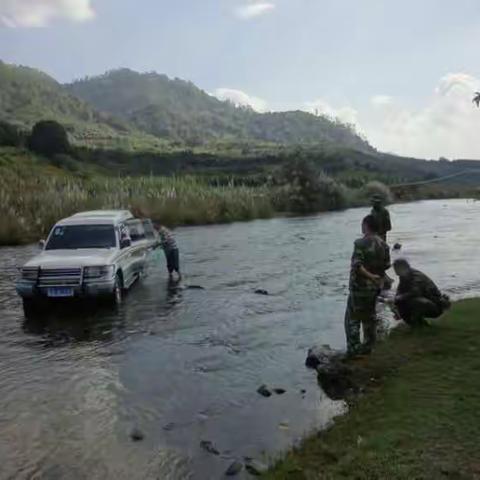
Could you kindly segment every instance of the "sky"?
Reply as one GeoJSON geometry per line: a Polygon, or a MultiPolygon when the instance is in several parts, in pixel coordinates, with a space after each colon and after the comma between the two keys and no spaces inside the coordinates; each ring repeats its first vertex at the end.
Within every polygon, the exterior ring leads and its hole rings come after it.
{"type": "Polygon", "coordinates": [[[262,111],[299,109],[330,116],[351,124],[377,148],[383,151],[426,158],[480,158],[480,111],[472,103],[473,92],[480,89],[480,2],[476,0],[205,0],[0,0],[0,58],[5,62],[32,66],[45,71],[63,82],[121,67],[142,71],[154,71],[192,81],[210,94],[262,111]]]}

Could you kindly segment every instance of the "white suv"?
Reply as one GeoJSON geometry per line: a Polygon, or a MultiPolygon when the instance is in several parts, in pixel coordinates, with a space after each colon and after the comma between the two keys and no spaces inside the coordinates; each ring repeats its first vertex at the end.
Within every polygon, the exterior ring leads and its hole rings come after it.
{"type": "Polygon", "coordinates": [[[131,287],[144,271],[148,253],[158,245],[158,236],[150,220],[135,219],[129,211],[117,210],[99,210],[76,214],[57,223],[53,228],[45,242],[41,242],[42,252],[26,263],[22,268],[21,277],[16,286],[18,294],[22,297],[26,315],[36,310],[39,304],[51,299],[106,297],[114,303],[121,303],[123,292],[131,287]]]}

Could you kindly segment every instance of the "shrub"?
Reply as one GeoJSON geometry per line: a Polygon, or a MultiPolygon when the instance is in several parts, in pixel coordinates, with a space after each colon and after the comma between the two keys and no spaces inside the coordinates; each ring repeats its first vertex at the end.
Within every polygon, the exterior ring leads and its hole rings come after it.
{"type": "Polygon", "coordinates": [[[36,123],[32,130],[31,134],[28,141],[28,147],[33,151],[39,154],[49,157],[59,154],[67,154],[70,150],[70,146],[67,133],[64,127],[58,122],[50,120],[47,120],[36,123]]]}
{"type": "Polygon", "coordinates": [[[21,146],[23,142],[23,138],[18,128],[4,121],[0,121],[0,146],[21,146]]]}
{"type": "Polygon", "coordinates": [[[316,169],[312,163],[303,158],[299,158],[285,165],[280,173],[279,182],[282,186],[279,193],[279,200],[282,209],[297,213],[311,213],[321,211],[343,208],[347,206],[346,190],[344,186],[340,184],[322,172],[316,169]]]}
{"type": "Polygon", "coordinates": [[[393,202],[393,195],[389,187],[381,182],[375,181],[371,181],[364,186],[361,193],[365,200],[368,201],[375,195],[380,195],[382,199],[384,204],[389,204],[393,202]]]}

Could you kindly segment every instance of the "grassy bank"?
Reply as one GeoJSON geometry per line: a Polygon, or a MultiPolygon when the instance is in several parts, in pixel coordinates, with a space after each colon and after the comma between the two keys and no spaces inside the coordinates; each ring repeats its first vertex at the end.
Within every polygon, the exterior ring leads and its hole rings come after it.
{"type": "Polygon", "coordinates": [[[338,419],[329,431],[309,437],[298,449],[291,452],[266,475],[266,479],[334,479],[383,480],[440,479],[444,478],[472,480],[480,477],[480,389],[480,300],[467,300],[455,304],[452,310],[430,329],[414,332],[400,327],[369,359],[359,361],[359,374],[368,385],[363,396],[353,399],[350,413],[338,419]]]}

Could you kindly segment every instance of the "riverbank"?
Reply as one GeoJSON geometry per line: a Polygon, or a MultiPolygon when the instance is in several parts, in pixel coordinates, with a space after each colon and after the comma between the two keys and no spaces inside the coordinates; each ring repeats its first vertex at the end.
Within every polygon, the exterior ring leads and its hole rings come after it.
{"type": "Polygon", "coordinates": [[[356,361],[358,369],[357,380],[364,384],[364,393],[349,399],[351,410],[348,414],[337,419],[330,430],[310,437],[272,468],[265,479],[339,479],[376,480],[439,479],[443,478],[470,479],[480,478],[480,411],[478,407],[480,400],[480,318],[480,299],[457,302],[450,312],[430,328],[414,332],[402,327],[393,332],[387,341],[381,344],[370,358],[356,361]]]}
{"type": "MultiPolygon", "coordinates": [[[[268,182],[252,186],[236,183],[233,176],[230,183],[215,183],[210,179],[200,176],[145,176],[123,177],[115,176],[116,171],[109,171],[110,176],[91,170],[85,165],[79,170],[71,171],[71,159],[62,157],[52,161],[39,157],[24,149],[2,147],[0,153],[0,245],[16,245],[30,243],[46,236],[55,222],[81,210],[118,208],[129,209],[170,226],[216,224],[257,219],[289,214],[296,215],[309,214],[368,205],[372,194],[380,193],[388,203],[394,200],[389,188],[382,183],[371,181],[352,188],[314,168],[310,163],[299,160],[290,164],[268,182]]],[[[442,198],[474,195],[466,190],[447,190],[431,186],[430,190],[414,192],[408,195],[404,191],[397,197],[401,201],[425,198],[442,198]]]]}

